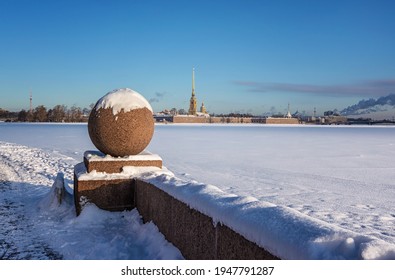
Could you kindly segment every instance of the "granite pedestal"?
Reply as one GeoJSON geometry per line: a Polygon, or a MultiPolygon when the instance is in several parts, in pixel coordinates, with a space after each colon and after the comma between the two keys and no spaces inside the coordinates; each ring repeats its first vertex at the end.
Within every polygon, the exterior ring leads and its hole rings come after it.
{"type": "Polygon", "coordinates": [[[84,205],[89,202],[93,203],[101,209],[112,211],[120,211],[133,209],[135,207],[134,198],[134,179],[137,174],[157,170],[162,168],[162,160],[159,156],[145,152],[136,155],[124,157],[113,157],[102,153],[98,151],[87,151],[84,155],[84,162],[77,164],[74,169],[74,196],[77,215],[79,215],[84,205]]]}

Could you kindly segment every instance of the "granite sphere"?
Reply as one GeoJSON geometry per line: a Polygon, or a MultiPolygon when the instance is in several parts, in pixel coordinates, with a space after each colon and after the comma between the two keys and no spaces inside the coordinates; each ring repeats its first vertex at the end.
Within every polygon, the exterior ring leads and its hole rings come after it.
{"type": "Polygon", "coordinates": [[[152,108],[146,99],[138,93],[130,89],[117,89],[108,93],[100,99],[97,102],[90,114],[88,124],[88,131],[92,142],[98,150],[106,154],[116,157],[122,157],[132,155],[136,155],[143,151],[151,141],[154,131],[154,122],[152,108]]]}

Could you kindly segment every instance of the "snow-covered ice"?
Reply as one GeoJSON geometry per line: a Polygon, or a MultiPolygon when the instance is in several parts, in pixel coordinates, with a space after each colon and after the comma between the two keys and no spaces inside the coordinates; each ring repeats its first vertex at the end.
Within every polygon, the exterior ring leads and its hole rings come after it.
{"type": "Polygon", "coordinates": [[[245,196],[252,196],[262,201],[291,208],[309,216],[349,230],[382,239],[395,245],[395,127],[323,126],[215,125],[185,125],[169,126],[164,125],[157,128],[149,149],[162,157],[164,164],[180,178],[212,184],[227,192],[245,196]]]}
{"type": "MultiPolygon", "coordinates": [[[[295,259],[326,258],[367,259],[395,259],[395,160],[395,127],[350,127],[239,125],[158,125],[148,150],[161,156],[168,169],[146,172],[141,176],[146,180],[153,182],[191,206],[240,231],[258,244],[264,245],[283,258],[295,259]]],[[[23,203],[22,209],[36,209],[27,215],[24,211],[25,226],[33,231],[39,244],[46,244],[52,253],[60,254],[65,258],[182,258],[178,250],[166,242],[153,224],[142,225],[137,212],[108,213],[90,205],[78,219],[70,209],[34,208],[46,196],[58,172],[64,172],[67,182],[71,183],[72,166],[81,160],[84,151],[94,149],[86,132],[86,125],[12,124],[0,124],[0,167],[2,178],[12,178],[2,185],[2,193],[6,194],[4,205],[23,203]],[[151,239],[161,239],[160,244],[154,243],[150,248],[147,239],[144,248],[149,247],[140,256],[125,249],[122,243],[141,248],[128,237],[127,231],[142,237],[152,232],[151,239]],[[101,231],[99,246],[96,242],[92,244],[93,234],[89,228],[101,231]],[[86,234],[92,238],[70,240],[86,234]],[[115,248],[106,250],[94,246],[115,248]],[[130,230],[131,224],[133,219],[135,227],[130,230]],[[83,248],[92,247],[92,251],[83,248]]],[[[14,243],[23,244],[22,240],[14,243]]]]}

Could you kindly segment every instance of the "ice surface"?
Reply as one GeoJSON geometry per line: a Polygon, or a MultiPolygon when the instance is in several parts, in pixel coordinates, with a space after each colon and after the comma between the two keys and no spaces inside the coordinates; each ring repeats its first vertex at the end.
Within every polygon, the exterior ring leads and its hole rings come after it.
{"type": "Polygon", "coordinates": [[[395,244],[395,154],[395,127],[349,126],[291,126],[257,125],[159,125],[148,149],[162,156],[164,165],[178,177],[187,180],[194,180],[217,186],[224,191],[244,196],[253,196],[259,200],[294,209],[299,212],[351,231],[381,239],[395,244]]]}
{"type": "Polygon", "coordinates": [[[112,91],[108,93],[104,96],[97,102],[96,109],[97,110],[101,108],[105,109],[112,108],[114,117],[122,110],[126,112],[136,109],[146,108],[153,112],[152,108],[148,101],[139,93],[135,91],[128,88],[117,89],[112,91]]]}
{"type": "MultiPolygon", "coordinates": [[[[158,125],[148,150],[160,156],[169,170],[148,170],[143,176],[148,180],[158,180],[157,184],[201,211],[214,216],[217,222],[229,223],[231,227],[241,231],[259,244],[277,244],[271,250],[286,258],[297,258],[395,259],[393,247],[395,243],[395,127],[290,126],[248,125],[158,125]],[[150,172],[163,172],[155,179],[150,177],[150,172]]],[[[84,150],[94,149],[86,132],[86,125],[0,124],[0,141],[7,141],[0,144],[0,162],[1,178],[11,178],[11,192],[4,198],[10,201],[19,201],[21,194],[17,195],[16,190],[24,194],[24,204],[30,207],[46,195],[58,172],[64,172],[67,183],[71,184],[73,166],[82,160],[84,150]]],[[[88,248],[90,244],[71,245],[72,241],[61,235],[61,225],[76,224],[78,219],[63,212],[55,218],[55,212],[31,212],[30,222],[43,214],[47,220],[55,220],[63,216],[63,220],[53,224],[43,223],[41,233],[57,228],[60,239],[67,239],[68,254],[58,249],[67,258],[90,258],[94,253],[78,251],[78,247],[88,248]]],[[[121,237],[126,224],[118,214],[113,214],[114,223],[121,227],[122,233],[115,238],[109,231],[104,232],[105,222],[99,222],[98,227],[103,227],[101,243],[109,242],[113,238],[129,242],[121,237]]],[[[95,253],[102,258],[132,257],[122,250],[116,253],[122,246],[117,245],[115,250],[109,249],[109,255],[95,253]]],[[[111,214],[89,206],[87,213],[88,218],[94,216],[90,211],[100,216],[103,221],[111,214]]],[[[144,252],[141,259],[149,256],[164,257],[155,253],[144,252]]],[[[52,248],[64,248],[55,240],[51,240],[52,248]]],[[[130,220],[139,215],[126,212],[130,220]]],[[[23,245],[25,241],[18,239],[16,243],[23,245]]],[[[95,227],[94,220],[87,226],[95,227]]],[[[94,239],[87,229],[87,236],[94,239]]],[[[137,170],[128,170],[131,174],[137,170]]]]}

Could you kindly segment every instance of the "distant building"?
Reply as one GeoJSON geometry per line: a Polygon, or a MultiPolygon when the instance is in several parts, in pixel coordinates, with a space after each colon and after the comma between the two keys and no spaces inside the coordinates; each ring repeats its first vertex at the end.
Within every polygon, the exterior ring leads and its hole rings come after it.
{"type": "Polygon", "coordinates": [[[347,117],[338,115],[331,115],[329,116],[325,116],[323,119],[326,121],[323,123],[328,124],[346,124],[348,122],[347,117]]]}
{"type": "Polygon", "coordinates": [[[290,111],[290,105],[288,102],[288,108],[287,113],[283,116],[285,117],[269,117],[257,119],[253,122],[257,122],[267,124],[299,124],[300,122],[298,118],[293,117],[290,111]]]}
{"type": "Polygon", "coordinates": [[[200,112],[204,114],[207,114],[207,112],[203,102],[202,103],[202,104],[200,108],[200,112]]]}
{"type": "Polygon", "coordinates": [[[290,105],[288,102],[288,110],[286,116],[285,114],[285,118],[292,118],[292,116],[290,112],[290,105]]]}
{"type": "Polygon", "coordinates": [[[280,118],[268,117],[263,119],[262,123],[267,124],[299,124],[299,120],[296,118],[288,117],[280,118]]]}
{"type": "Polygon", "coordinates": [[[335,110],[333,111],[328,111],[324,112],[324,116],[323,120],[325,120],[321,123],[328,124],[346,124],[348,120],[347,121],[347,117],[343,116],[342,116],[335,110]]]}

